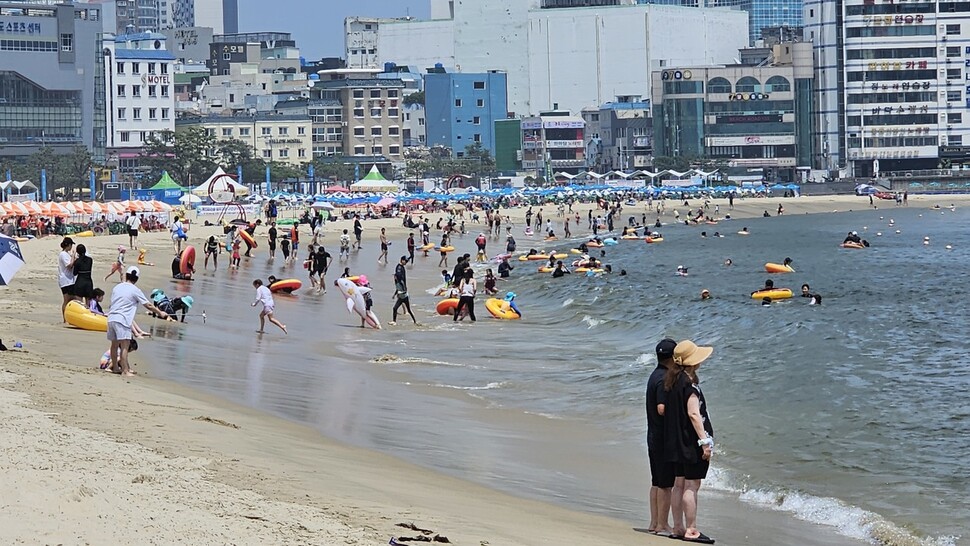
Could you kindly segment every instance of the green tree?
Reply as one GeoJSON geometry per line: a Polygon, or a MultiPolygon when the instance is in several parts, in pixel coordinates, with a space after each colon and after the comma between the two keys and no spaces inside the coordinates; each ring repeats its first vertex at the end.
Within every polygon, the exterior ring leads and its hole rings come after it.
{"type": "Polygon", "coordinates": [[[236,166],[242,166],[243,178],[244,183],[254,183],[264,181],[266,163],[262,159],[254,157],[251,145],[238,139],[225,139],[217,142],[215,153],[221,166],[231,174],[236,174],[236,166]]]}
{"type": "Polygon", "coordinates": [[[97,166],[88,148],[82,145],[75,145],[69,154],[57,156],[60,164],[58,171],[63,178],[58,181],[57,187],[65,189],[65,196],[81,196],[81,189],[89,186],[89,178],[91,169],[97,166]]]}
{"type": "Polygon", "coordinates": [[[218,157],[218,144],[215,138],[202,128],[192,127],[174,132],[164,131],[149,138],[145,145],[142,157],[145,163],[153,168],[150,179],[156,179],[161,176],[162,171],[167,171],[176,181],[185,186],[206,180],[218,164],[213,160],[218,157]]]}
{"type": "Polygon", "coordinates": [[[402,102],[405,106],[409,106],[417,104],[425,105],[425,91],[419,91],[405,96],[402,102]]]}
{"type": "Polygon", "coordinates": [[[313,160],[315,175],[315,179],[328,179],[341,182],[354,180],[354,166],[340,156],[335,157],[320,157],[313,160]]]}

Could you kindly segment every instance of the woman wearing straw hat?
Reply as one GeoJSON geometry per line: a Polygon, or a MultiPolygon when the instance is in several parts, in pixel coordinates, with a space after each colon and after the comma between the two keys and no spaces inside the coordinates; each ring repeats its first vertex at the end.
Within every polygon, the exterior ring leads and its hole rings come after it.
{"type": "Polygon", "coordinates": [[[664,390],[668,393],[664,414],[664,453],[667,461],[675,463],[677,476],[671,495],[671,509],[673,516],[673,534],[684,541],[711,544],[715,541],[697,530],[697,496],[702,480],[706,478],[714,446],[714,433],[696,371],[698,366],[713,353],[713,347],[699,347],[689,339],[677,343],[674,350],[673,363],[667,370],[664,380],[664,390]]]}

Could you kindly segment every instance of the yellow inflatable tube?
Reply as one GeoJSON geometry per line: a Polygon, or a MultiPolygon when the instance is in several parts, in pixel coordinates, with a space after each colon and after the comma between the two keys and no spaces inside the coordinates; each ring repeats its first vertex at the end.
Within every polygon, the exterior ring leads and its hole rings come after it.
{"type": "Polygon", "coordinates": [[[764,265],[765,271],[771,273],[785,273],[796,272],[791,266],[782,264],[772,263],[767,263],[764,265]]]}
{"type": "Polygon", "coordinates": [[[71,301],[68,305],[65,311],[65,318],[70,325],[80,329],[103,332],[107,331],[107,316],[98,315],[85,308],[83,304],[77,301],[71,301]]]}
{"type": "Polygon", "coordinates": [[[778,289],[766,290],[762,290],[752,293],[751,296],[754,299],[760,300],[766,297],[770,298],[773,300],[786,299],[791,298],[793,294],[791,290],[787,288],[776,288],[778,289]]]}
{"type": "Polygon", "coordinates": [[[505,300],[494,298],[490,298],[485,301],[486,310],[495,318],[506,320],[516,320],[520,319],[520,316],[512,310],[509,304],[505,300]]]}
{"type": "Polygon", "coordinates": [[[576,273],[585,273],[591,271],[595,273],[600,273],[604,272],[604,269],[600,268],[595,268],[591,269],[587,267],[577,267],[575,270],[576,273]]]}

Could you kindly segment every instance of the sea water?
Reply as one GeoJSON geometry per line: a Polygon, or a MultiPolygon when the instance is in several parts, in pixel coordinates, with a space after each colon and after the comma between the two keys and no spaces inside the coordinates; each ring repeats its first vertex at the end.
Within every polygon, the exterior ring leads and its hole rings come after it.
{"type": "MultiPolygon", "coordinates": [[[[646,502],[644,464],[644,383],[655,362],[652,348],[664,335],[714,346],[715,354],[699,370],[716,432],[718,452],[706,486],[709,494],[825,526],[818,544],[835,543],[835,536],[894,544],[950,544],[970,528],[970,463],[961,450],[970,423],[970,365],[965,304],[969,289],[962,275],[970,257],[969,212],[909,207],[831,215],[785,216],[694,227],[665,226],[663,244],[625,241],[603,250],[615,273],[591,278],[575,275],[560,279],[534,272],[540,263],[515,261],[512,279],[498,286],[516,291],[523,321],[492,320],[479,298],[477,325],[434,316],[436,299],[424,293],[430,282],[411,281],[412,302],[422,324],[377,332],[358,329],[359,319],[347,314],[338,292],[277,297],[277,315],[289,325],[291,336],[253,336],[257,312],[248,309],[251,277],[280,271],[254,259],[239,273],[204,274],[187,288],[206,309],[209,323],[176,331],[181,343],[157,344],[160,363],[155,373],[319,428],[326,434],[509,491],[643,523],[646,502]],[[765,307],[749,296],[768,278],[797,295],[765,307]],[[873,244],[866,250],[839,249],[838,244],[853,229],[873,244]],[[779,262],[791,256],[796,273],[767,275],[763,263],[779,262]],[[823,298],[819,307],[798,296],[803,282],[823,298]],[[701,289],[711,290],[713,300],[700,301],[701,289]],[[686,278],[675,274],[678,264],[689,268],[686,278]],[[736,234],[745,225],[750,236],[736,234]]],[[[389,321],[391,268],[378,270],[367,253],[349,265],[372,278],[378,315],[389,321]]],[[[417,266],[430,279],[437,259],[419,260],[417,266]]],[[[545,246],[520,237],[519,248],[545,246]]]]}

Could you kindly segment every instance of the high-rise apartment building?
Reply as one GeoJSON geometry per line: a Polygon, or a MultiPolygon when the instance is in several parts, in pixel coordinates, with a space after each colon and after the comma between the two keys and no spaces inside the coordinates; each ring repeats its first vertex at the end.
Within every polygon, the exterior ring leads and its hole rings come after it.
{"type": "Polygon", "coordinates": [[[813,43],[815,61],[816,101],[816,167],[832,171],[844,170],[847,175],[865,177],[884,173],[936,168],[942,164],[970,164],[970,90],[966,84],[970,76],[970,3],[957,1],[925,2],[875,2],[871,0],[808,0],[805,5],[805,39],[813,43]]]}

